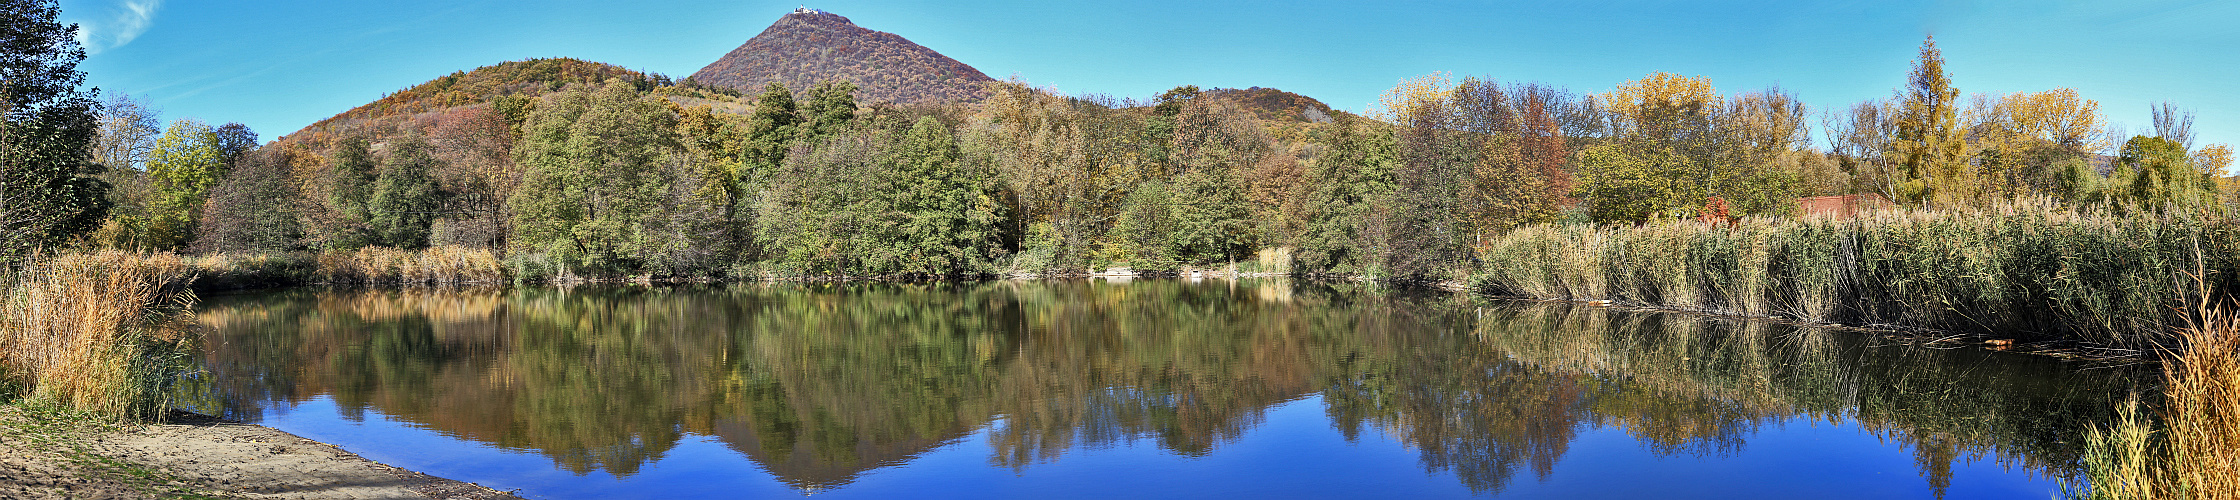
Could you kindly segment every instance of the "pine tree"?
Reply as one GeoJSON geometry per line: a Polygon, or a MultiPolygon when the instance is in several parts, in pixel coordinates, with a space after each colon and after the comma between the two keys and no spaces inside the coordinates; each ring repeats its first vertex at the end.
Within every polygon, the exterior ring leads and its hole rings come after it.
{"type": "Polygon", "coordinates": [[[90,161],[97,130],[97,89],[80,90],[86,75],[75,67],[86,55],[76,39],[77,26],[57,23],[58,6],[53,0],[0,0],[0,64],[0,266],[12,265],[23,254],[97,228],[108,209],[107,184],[93,178],[99,167],[90,161]]]}

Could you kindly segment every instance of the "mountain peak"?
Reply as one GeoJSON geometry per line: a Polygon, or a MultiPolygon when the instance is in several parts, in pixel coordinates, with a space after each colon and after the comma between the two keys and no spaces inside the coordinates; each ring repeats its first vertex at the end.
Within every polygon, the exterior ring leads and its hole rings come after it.
{"type": "Polygon", "coordinates": [[[863,102],[932,103],[979,100],[986,92],[983,84],[994,80],[978,70],[897,35],[859,27],[846,17],[820,10],[803,7],[790,12],[739,47],[690,76],[692,80],[706,84],[730,87],[751,94],[775,80],[798,92],[826,80],[847,80],[858,86],[857,99],[863,102]]]}

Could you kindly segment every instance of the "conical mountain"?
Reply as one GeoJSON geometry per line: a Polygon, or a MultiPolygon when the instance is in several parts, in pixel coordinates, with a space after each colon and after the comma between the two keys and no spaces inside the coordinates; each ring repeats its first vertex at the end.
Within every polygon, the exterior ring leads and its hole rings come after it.
{"type": "Polygon", "coordinates": [[[994,80],[979,70],[893,34],[859,27],[843,16],[812,9],[800,9],[786,15],[752,39],[689,77],[698,83],[735,88],[752,95],[769,82],[777,81],[798,92],[825,80],[846,80],[856,84],[858,102],[888,102],[918,104],[977,100],[985,94],[984,83],[994,80]]]}

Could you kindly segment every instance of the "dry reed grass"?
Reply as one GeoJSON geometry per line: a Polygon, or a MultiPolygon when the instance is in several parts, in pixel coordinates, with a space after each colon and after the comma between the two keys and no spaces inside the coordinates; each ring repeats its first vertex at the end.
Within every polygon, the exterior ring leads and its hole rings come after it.
{"type": "Polygon", "coordinates": [[[451,246],[444,246],[417,250],[403,250],[375,247],[362,248],[354,252],[333,252],[322,254],[317,259],[316,273],[320,280],[330,283],[381,284],[445,284],[500,283],[504,278],[502,265],[494,253],[485,249],[473,249],[451,246]]]}
{"type": "Polygon", "coordinates": [[[2157,420],[2143,414],[2136,398],[2119,408],[2119,419],[2107,428],[2094,428],[2087,434],[2086,484],[2064,487],[2064,497],[2124,500],[2177,499],[2240,499],[2240,314],[2220,307],[2201,306],[2176,337],[2184,346],[2165,363],[2163,404],[2157,420]]]}
{"type": "Polygon", "coordinates": [[[192,326],[184,313],[195,299],[187,285],[197,276],[195,268],[176,255],[109,252],[64,255],[27,264],[13,278],[0,305],[0,371],[16,394],[40,401],[116,418],[155,418],[163,414],[166,388],[175,379],[192,326]]]}
{"type": "Polygon", "coordinates": [[[2220,309],[2209,309],[2191,327],[2181,331],[2180,338],[2186,345],[2185,351],[2169,362],[2165,374],[2166,391],[2165,424],[2169,444],[2173,479],[2194,498],[2211,499],[2240,498],[2240,315],[2220,309]]]}
{"type": "Polygon", "coordinates": [[[2063,339],[2130,347],[2150,347],[2184,319],[2169,306],[2190,301],[2193,288],[2183,274],[2195,267],[2189,257],[2197,246],[2207,250],[2212,292],[2228,294],[2240,273],[2240,229],[2229,221],[2178,214],[2081,214],[2047,206],[2020,203],[1964,212],[1882,211],[1847,219],[1749,219],[1733,226],[1686,222],[1625,226],[1555,225],[1522,227],[1480,246],[1481,271],[1472,281],[1494,293],[1549,299],[1597,300],[1725,314],[1790,317],[1803,320],[2001,334],[2036,340],[2063,339]]]}

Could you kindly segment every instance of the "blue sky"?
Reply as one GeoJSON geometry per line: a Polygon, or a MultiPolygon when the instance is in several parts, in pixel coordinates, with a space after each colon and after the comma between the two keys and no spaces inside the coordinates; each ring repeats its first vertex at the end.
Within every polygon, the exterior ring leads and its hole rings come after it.
{"type": "MultiPolygon", "coordinates": [[[[2067,86],[2101,103],[2103,115],[2136,131],[2147,127],[2149,103],[2171,100],[2198,113],[2196,144],[2240,142],[2240,2],[2139,0],[2098,2],[2018,1],[1749,2],[1621,1],[1574,5],[1543,1],[1259,2],[963,2],[832,0],[809,5],[849,17],[866,28],[896,33],[1001,78],[1013,75],[1066,92],[1145,97],[1178,85],[1281,88],[1359,112],[1400,79],[1436,72],[1544,82],[1583,92],[1600,92],[1653,71],[1706,76],[1727,93],[1779,85],[1821,110],[1888,95],[1901,84],[1924,34],[1936,34],[1955,84],[1963,93],[2035,91],[2067,86]]],[[[801,3],[764,1],[317,1],[61,0],[64,20],[85,25],[91,57],[80,66],[104,92],[141,96],[165,112],[163,117],[245,122],[268,140],[378,97],[454,71],[531,57],[575,57],[682,77],[725,54],[801,3]]]]}

